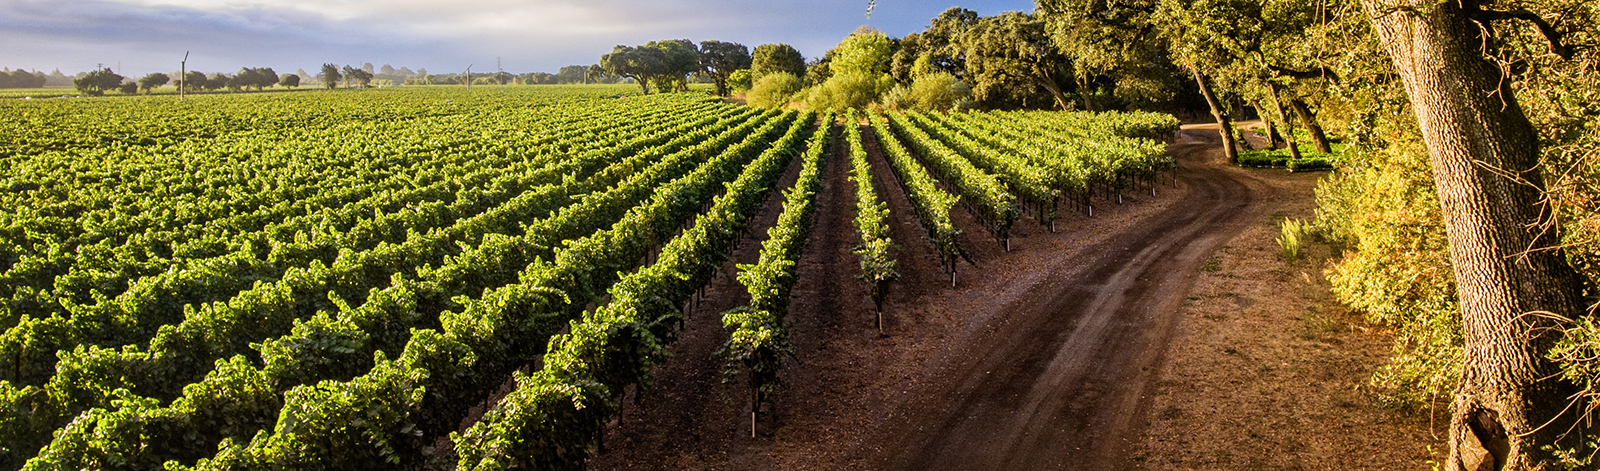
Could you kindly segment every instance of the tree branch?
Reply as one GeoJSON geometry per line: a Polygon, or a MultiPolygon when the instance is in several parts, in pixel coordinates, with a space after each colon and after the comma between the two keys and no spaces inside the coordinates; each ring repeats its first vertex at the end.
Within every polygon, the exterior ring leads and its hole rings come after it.
{"type": "Polygon", "coordinates": [[[1473,15],[1480,21],[1490,21],[1519,19],[1532,22],[1547,41],[1550,51],[1560,57],[1568,60],[1572,59],[1574,52],[1573,48],[1569,45],[1562,43],[1563,35],[1542,17],[1528,10],[1519,9],[1509,11],[1487,10],[1479,10],[1473,15]]]}
{"type": "Polygon", "coordinates": [[[1340,77],[1337,72],[1322,66],[1318,66],[1312,70],[1305,71],[1290,69],[1268,64],[1267,69],[1280,75],[1291,77],[1297,79],[1309,79],[1326,78],[1336,83],[1340,82],[1340,77]]]}

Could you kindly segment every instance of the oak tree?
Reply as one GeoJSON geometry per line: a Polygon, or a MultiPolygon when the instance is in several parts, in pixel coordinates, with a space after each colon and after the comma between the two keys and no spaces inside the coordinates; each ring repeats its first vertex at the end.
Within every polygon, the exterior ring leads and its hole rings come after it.
{"type": "Polygon", "coordinates": [[[716,40],[707,40],[700,43],[699,70],[713,78],[719,96],[727,96],[729,92],[728,80],[732,73],[736,71],[751,68],[752,58],[747,47],[738,43],[724,42],[716,40]]]}
{"type": "Polygon", "coordinates": [[[326,89],[333,90],[343,79],[343,75],[340,70],[339,66],[331,63],[325,63],[322,67],[318,77],[326,89]]]}
{"type": "Polygon", "coordinates": [[[1577,388],[1559,376],[1560,366],[1548,356],[1566,326],[1584,314],[1583,282],[1566,258],[1548,218],[1552,217],[1540,168],[1541,145],[1507,78],[1507,70],[1490,59],[1499,45],[1496,32],[1510,19],[1531,22],[1548,39],[1551,53],[1571,55],[1560,33],[1540,16],[1514,7],[1498,11],[1490,1],[1362,0],[1363,7],[1391,57],[1411,103],[1427,147],[1444,218],[1457,285],[1465,349],[1464,369],[1454,396],[1447,469],[1556,469],[1556,450],[1580,445],[1583,406],[1572,404],[1577,388]]]}
{"type": "Polygon", "coordinates": [[[764,44],[756,47],[752,53],[751,78],[753,82],[758,82],[765,76],[772,73],[786,72],[797,77],[803,77],[806,73],[806,61],[799,51],[787,44],[777,43],[779,44],[764,44]]]}

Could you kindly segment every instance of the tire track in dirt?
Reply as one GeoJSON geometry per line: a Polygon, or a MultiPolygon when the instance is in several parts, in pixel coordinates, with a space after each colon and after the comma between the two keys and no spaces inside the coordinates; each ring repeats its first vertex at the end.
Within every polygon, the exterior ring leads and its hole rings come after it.
{"type": "Polygon", "coordinates": [[[1221,161],[1215,133],[1185,130],[1169,149],[1183,166],[1176,189],[1161,190],[1161,198],[1129,193],[1130,205],[1118,206],[1097,198],[1095,219],[1063,209],[1061,233],[1050,233],[1031,219],[1013,227],[1013,252],[1005,252],[961,205],[952,212],[978,265],[962,264],[961,287],[952,288],[904,193],[867,130],[867,148],[877,191],[888,205],[900,276],[887,304],[885,337],[878,335],[854,253],[853,183],[846,179],[848,158],[837,130],[810,240],[801,261],[788,319],[797,357],[782,372],[790,387],[777,393],[770,414],[763,413],[759,437],[752,440],[744,385],[716,385],[722,369],[713,352],[727,339],[714,314],[743,298],[734,286],[708,288],[707,310],[696,313],[658,373],[657,387],[610,429],[606,451],[589,464],[598,469],[1117,469],[1143,425],[1140,421],[1184,298],[1215,249],[1270,210],[1275,193],[1271,186],[1221,161]]]}
{"type": "Polygon", "coordinates": [[[894,438],[866,453],[872,469],[1110,469],[1118,466],[1131,438],[1137,437],[1137,412],[1147,396],[1183,300],[1205,260],[1261,211],[1247,176],[1219,165],[1209,151],[1215,140],[1186,131],[1185,140],[1171,149],[1185,168],[1177,178],[1190,194],[1165,210],[1087,248],[1084,269],[1053,271],[1022,294],[998,305],[1008,320],[1001,328],[947,365],[951,380],[918,392],[944,399],[906,406],[899,419],[871,435],[894,438]]]}

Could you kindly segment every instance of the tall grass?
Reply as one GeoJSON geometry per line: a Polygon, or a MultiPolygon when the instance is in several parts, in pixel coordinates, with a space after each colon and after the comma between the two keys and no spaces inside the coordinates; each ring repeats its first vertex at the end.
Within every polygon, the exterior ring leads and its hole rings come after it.
{"type": "Polygon", "coordinates": [[[1285,261],[1292,262],[1300,259],[1302,241],[1311,234],[1314,228],[1309,221],[1287,218],[1280,223],[1280,235],[1276,240],[1280,246],[1282,255],[1285,261]]]}

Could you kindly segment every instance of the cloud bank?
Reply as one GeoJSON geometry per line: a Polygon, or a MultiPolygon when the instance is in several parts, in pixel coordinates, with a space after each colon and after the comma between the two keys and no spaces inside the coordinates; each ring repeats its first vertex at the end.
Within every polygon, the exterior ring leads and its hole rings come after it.
{"type": "MultiPolygon", "coordinates": [[[[124,76],[176,70],[185,50],[190,52],[189,68],[211,72],[266,65],[282,72],[303,68],[309,71],[326,62],[357,65],[364,62],[455,72],[473,63],[475,70],[493,70],[497,61],[509,72],[554,71],[564,65],[593,63],[613,46],[673,38],[716,39],[754,45],[781,41],[795,46],[810,58],[821,54],[859,25],[870,25],[897,36],[924,28],[930,19],[953,4],[918,1],[879,1],[872,19],[865,18],[865,0],[773,1],[693,0],[267,0],[244,1],[162,0],[0,0],[0,66],[72,73],[89,70],[98,64],[121,69],[124,76]]],[[[1032,1],[998,0],[960,5],[987,15],[1009,10],[1032,10],[1032,1]]]]}

